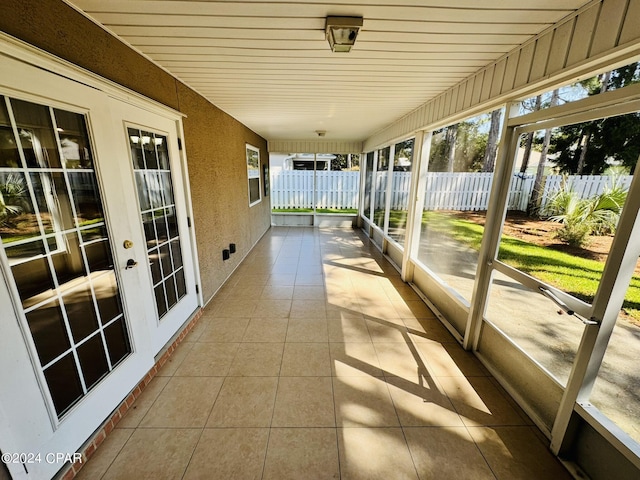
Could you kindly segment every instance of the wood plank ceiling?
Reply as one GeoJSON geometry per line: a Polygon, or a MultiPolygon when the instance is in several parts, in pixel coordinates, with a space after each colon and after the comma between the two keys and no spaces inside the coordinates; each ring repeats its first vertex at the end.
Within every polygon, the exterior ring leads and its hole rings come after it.
{"type": "Polygon", "coordinates": [[[323,0],[270,1],[260,0],[193,1],[183,0],[66,0],[160,65],[222,109],[269,140],[317,140],[315,130],[326,130],[326,140],[362,140],[498,58],[586,4],[591,0],[357,0],[350,2],[323,0]],[[351,53],[332,53],[324,36],[326,15],[362,16],[365,22],[351,53]]]}

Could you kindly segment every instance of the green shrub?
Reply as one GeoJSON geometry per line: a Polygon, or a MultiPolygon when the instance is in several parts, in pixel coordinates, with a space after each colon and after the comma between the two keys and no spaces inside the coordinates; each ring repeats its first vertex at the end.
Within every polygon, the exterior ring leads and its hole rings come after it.
{"type": "Polygon", "coordinates": [[[6,179],[4,183],[0,183],[0,223],[6,220],[10,216],[17,215],[24,210],[20,204],[22,199],[27,193],[27,189],[22,178],[11,173],[6,179]]]}
{"type": "Polygon", "coordinates": [[[548,215],[548,220],[561,223],[563,226],[556,233],[556,238],[563,242],[573,246],[582,247],[588,243],[589,235],[605,235],[614,234],[628,191],[614,180],[612,186],[604,189],[602,193],[586,199],[581,199],[577,193],[566,184],[551,196],[544,210],[544,214],[548,215]]]}
{"type": "Polygon", "coordinates": [[[583,247],[587,245],[590,233],[590,229],[588,225],[573,222],[564,224],[563,227],[555,232],[555,237],[562,242],[575,247],[583,247]]]}

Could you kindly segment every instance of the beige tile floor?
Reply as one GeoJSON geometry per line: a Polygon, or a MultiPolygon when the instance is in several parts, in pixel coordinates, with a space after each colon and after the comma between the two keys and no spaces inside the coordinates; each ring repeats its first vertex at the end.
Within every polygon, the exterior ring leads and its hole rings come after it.
{"type": "Polygon", "coordinates": [[[546,447],[546,440],[472,354],[464,352],[409,286],[403,284],[397,272],[359,231],[334,229],[271,228],[208,306],[195,329],[80,473],[81,479],[267,479],[438,479],[558,479],[571,478],[546,447]]]}

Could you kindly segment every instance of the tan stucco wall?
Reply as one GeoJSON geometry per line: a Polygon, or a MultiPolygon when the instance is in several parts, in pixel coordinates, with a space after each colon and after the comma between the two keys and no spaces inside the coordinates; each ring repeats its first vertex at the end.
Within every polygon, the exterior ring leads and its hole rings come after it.
{"type": "Polygon", "coordinates": [[[183,121],[185,137],[192,139],[186,146],[196,231],[201,269],[204,297],[206,301],[230,274],[240,261],[270,226],[270,206],[268,197],[249,209],[246,159],[245,155],[247,142],[260,149],[261,164],[268,162],[265,140],[228,115],[222,112],[192,90],[179,83],[178,92],[182,111],[189,114],[183,121]],[[228,261],[222,261],[222,249],[228,247],[230,243],[236,243],[237,251],[228,261]]]}
{"type": "Polygon", "coordinates": [[[255,207],[249,208],[245,152],[245,143],[259,147],[261,162],[269,162],[265,140],[196,93],[60,0],[3,0],[0,4],[0,30],[33,45],[184,113],[184,137],[194,214],[193,222],[196,234],[203,296],[207,302],[270,225],[270,209],[268,197],[255,207]],[[222,262],[222,248],[228,248],[229,243],[237,243],[237,253],[229,260],[222,262]]]}

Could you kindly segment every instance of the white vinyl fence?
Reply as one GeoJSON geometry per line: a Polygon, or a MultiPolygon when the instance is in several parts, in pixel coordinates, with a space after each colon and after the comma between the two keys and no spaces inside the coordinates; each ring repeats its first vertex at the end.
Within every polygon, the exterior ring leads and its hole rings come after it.
{"type": "MultiPolygon", "coordinates": [[[[426,174],[427,180],[424,210],[482,211],[487,209],[494,173],[461,173],[431,172],[426,174]]],[[[359,171],[317,171],[316,175],[317,189],[317,208],[350,209],[358,209],[359,171]]],[[[314,196],[314,178],[313,171],[283,171],[273,172],[271,182],[272,188],[272,208],[313,208],[314,196]]],[[[573,176],[551,175],[545,178],[541,203],[543,207],[551,195],[566,183],[584,199],[600,193],[614,181],[626,188],[630,185],[632,176],[615,177],[607,176],[573,176]]],[[[534,183],[534,175],[514,174],[510,183],[507,209],[526,211],[534,183]]],[[[405,210],[408,206],[411,172],[394,171],[392,175],[391,202],[391,210],[405,210]]],[[[373,191],[384,192],[387,180],[388,172],[381,172],[375,176],[373,191]]],[[[384,208],[385,195],[377,195],[375,209],[384,208]]]]}
{"type": "Polygon", "coordinates": [[[580,176],[574,175],[570,176],[554,175],[546,176],[541,202],[541,206],[544,207],[551,196],[556,192],[564,188],[565,185],[580,195],[580,198],[590,198],[603,192],[605,188],[612,188],[614,184],[622,187],[628,190],[633,176],[618,176],[584,175],[580,176]]]}
{"type": "MultiPolygon", "coordinates": [[[[272,208],[278,209],[301,208],[313,208],[314,200],[314,172],[305,170],[281,170],[272,172],[271,181],[271,196],[272,208]]],[[[317,208],[338,209],[358,209],[360,171],[316,171],[317,191],[317,208]]]]}

